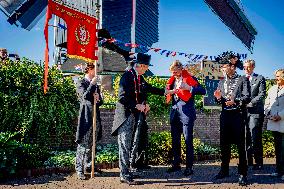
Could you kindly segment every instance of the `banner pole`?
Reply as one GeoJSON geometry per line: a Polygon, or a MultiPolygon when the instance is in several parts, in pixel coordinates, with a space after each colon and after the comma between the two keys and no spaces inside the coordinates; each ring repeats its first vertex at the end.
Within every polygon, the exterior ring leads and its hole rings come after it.
{"type": "MultiPolygon", "coordinates": [[[[96,123],[97,119],[96,104],[96,100],[94,96],[93,116],[93,137],[92,154],[92,163],[91,174],[91,178],[94,178],[95,166],[95,162],[96,144],[96,123]]],[[[96,37],[97,35],[96,42],[96,47],[98,47],[98,32],[100,24],[100,18],[99,20],[100,10],[100,1],[98,0],[96,2],[96,13],[97,25],[96,23],[97,30],[96,37]]],[[[99,60],[95,60],[94,65],[95,63],[95,77],[98,79],[97,70],[97,61],[99,60]]],[[[98,84],[98,80],[97,82],[97,87],[99,87],[98,84]]],[[[96,54],[98,54],[97,52],[96,50],[96,54]]]]}

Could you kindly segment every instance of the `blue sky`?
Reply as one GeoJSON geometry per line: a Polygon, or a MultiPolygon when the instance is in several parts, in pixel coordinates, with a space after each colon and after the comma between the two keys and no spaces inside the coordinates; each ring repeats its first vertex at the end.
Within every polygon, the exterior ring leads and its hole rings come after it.
{"type": "MultiPolygon", "coordinates": [[[[250,54],[240,40],[234,36],[231,32],[209,8],[203,0],[181,0],[177,1],[173,0],[160,0],[159,42],[154,44],[153,47],[174,51],[196,54],[213,55],[217,55],[227,50],[231,50],[240,53],[247,53],[249,58],[256,59],[256,68],[255,72],[271,78],[275,69],[284,68],[282,61],[282,56],[284,48],[284,14],[283,16],[284,1],[280,0],[269,1],[271,2],[254,0],[242,0],[245,13],[258,32],[254,46],[253,54],[250,54]]],[[[31,31],[27,31],[19,27],[12,26],[7,22],[4,14],[0,11],[0,47],[6,47],[10,53],[17,53],[21,56],[27,57],[36,61],[43,60],[45,43],[43,32],[44,17],[31,31]]],[[[180,56],[170,57],[166,57],[157,53],[149,52],[152,56],[152,63],[154,66],[150,68],[156,75],[169,75],[168,67],[174,59],[179,59],[186,64],[186,59],[180,56]]],[[[52,35],[50,35],[50,45],[52,45],[52,35]]]]}

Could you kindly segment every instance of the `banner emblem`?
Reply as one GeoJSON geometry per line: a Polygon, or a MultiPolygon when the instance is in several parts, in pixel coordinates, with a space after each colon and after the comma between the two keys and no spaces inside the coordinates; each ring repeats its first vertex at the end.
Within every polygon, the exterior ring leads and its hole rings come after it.
{"type": "Polygon", "coordinates": [[[76,39],[78,42],[79,43],[82,45],[87,45],[90,41],[90,34],[88,30],[86,30],[86,27],[81,25],[80,25],[76,28],[75,33],[76,39]]]}

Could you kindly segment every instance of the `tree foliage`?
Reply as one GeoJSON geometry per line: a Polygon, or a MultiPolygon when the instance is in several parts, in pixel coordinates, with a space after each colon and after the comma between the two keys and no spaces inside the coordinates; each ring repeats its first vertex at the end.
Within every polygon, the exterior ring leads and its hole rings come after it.
{"type": "Polygon", "coordinates": [[[64,77],[62,73],[54,67],[49,69],[48,80],[48,84],[49,88],[47,94],[43,95],[43,75],[44,71],[43,67],[27,59],[22,59],[24,60],[13,62],[0,62],[0,129],[1,132],[19,132],[22,134],[24,142],[29,142],[44,145],[48,145],[56,143],[60,144],[63,138],[73,133],[72,122],[77,116],[78,108],[78,103],[74,84],[71,78],[67,77],[64,77]]]}

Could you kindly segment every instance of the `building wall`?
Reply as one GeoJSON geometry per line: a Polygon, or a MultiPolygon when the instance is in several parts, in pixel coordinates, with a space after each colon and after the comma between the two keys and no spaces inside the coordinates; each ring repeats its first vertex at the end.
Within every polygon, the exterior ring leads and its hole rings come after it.
{"type": "MultiPolygon", "coordinates": [[[[212,145],[219,145],[219,110],[215,110],[208,114],[202,113],[198,113],[194,128],[194,137],[202,139],[200,140],[202,141],[212,145]]],[[[115,110],[107,110],[103,109],[102,108],[101,113],[103,132],[103,137],[101,141],[100,142],[101,144],[116,143],[118,138],[111,136],[111,128],[113,123],[114,111],[115,110]]],[[[149,130],[149,132],[153,132],[170,131],[170,125],[166,123],[166,119],[164,123],[161,123],[157,124],[157,121],[152,120],[148,120],[149,130]]]]}
{"type": "MultiPolygon", "coordinates": [[[[219,120],[220,110],[212,110],[212,113],[200,113],[202,112],[197,113],[197,118],[195,122],[194,129],[194,137],[199,139],[204,142],[213,146],[219,146],[220,141],[219,132],[219,120]]],[[[103,128],[102,133],[103,134],[102,139],[97,143],[102,144],[111,144],[109,143],[116,144],[117,142],[117,137],[113,137],[111,134],[112,125],[113,125],[114,114],[114,110],[101,109],[102,128],[103,128]]],[[[155,132],[170,131],[170,125],[166,123],[167,120],[163,123],[148,119],[149,132],[155,132]]],[[[68,136],[63,140],[61,145],[59,146],[55,144],[52,146],[55,148],[65,149],[76,148],[75,139],[75,133],[74,136],[68,136]]],[[[265,118],[264,123],[263,130],[266,130],[267,120],[265,118]]],[[[74,132],[76,131],[77,123],[74,119],[74,132]]],[[[50,137],[56,137],[55,135],[50,137]]]]}

